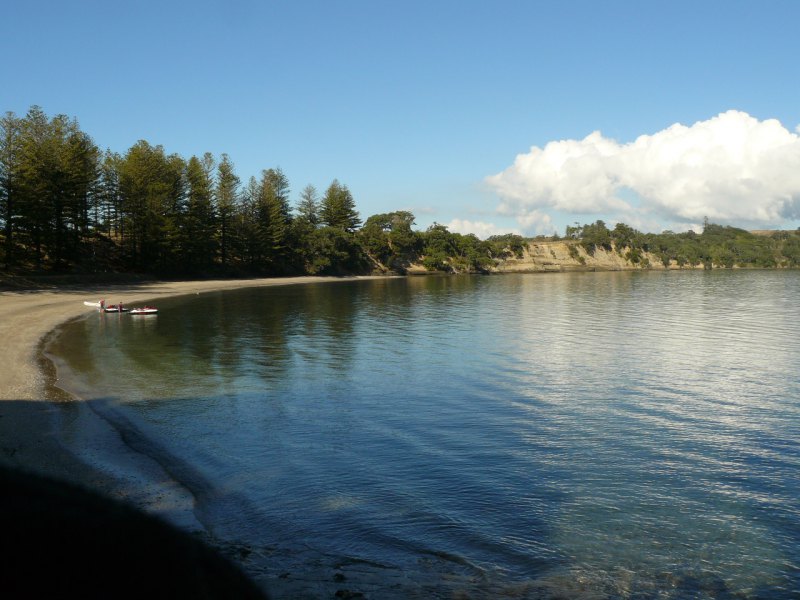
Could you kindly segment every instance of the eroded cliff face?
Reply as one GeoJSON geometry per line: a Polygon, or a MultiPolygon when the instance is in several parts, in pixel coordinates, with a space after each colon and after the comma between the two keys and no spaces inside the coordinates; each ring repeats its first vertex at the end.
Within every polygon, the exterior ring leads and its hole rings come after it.
{"type": "MultiPolygon", "coordinates": [[[[608,251],[598,247],[592,256],[579,244],[571,241],[530,241],[522,258],[510,258],[497,265],[496,272],[544,272],[608,270],[630,270],[653,269],[663,270],[666,268],[660,258],[650,253],[642,253],[639,263],[634,263],[626,259],[624,249],[620,254],[616,250],[608,251]]],[[[678,269],[677,264],[670,264],[669,269],[678,269]]]]}
{"type": "MultiPolygon", "coordinates": [[[[499,273],[524,273],[547,272],[589,271],[654,270],[703,269],[705,265],[679,267],[673,260],[667,268],[657,255],[647,252],[640,252],[640,260],[634,263],[626,258],[627,248],[618,253],[615,248],[610,251],[597,247],[591,256],[580,243],[570,240],[550,241],[530,240],[521,258],[512,257],[500,262],[491,271],[499,273]]],[[[422,274],[429,273],[422,264],[416,263],[409,266],[406,271],[407,274],[422,274]]]]}

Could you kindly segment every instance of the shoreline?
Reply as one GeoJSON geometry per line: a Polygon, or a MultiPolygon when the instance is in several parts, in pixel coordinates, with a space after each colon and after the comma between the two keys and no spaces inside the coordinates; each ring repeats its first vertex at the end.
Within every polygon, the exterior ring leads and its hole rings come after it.
{"type": "Polygon", "coordinates": [[[105,297],[109,303],[137,304],[165,298],[246,288],[386,279],[385,275],[374,276],[269,278],[246,280],[190,281],[33,289],[21,291],[0,291],[0,335],[4,341],[0,346],[0,467],[72,483],[159,518],[200,540],[240,568],[259,587],[275,599],[302,597],[330,597],[350,586],[386,599],[424,597],[450,597],[462,591],[478,592],[478,597],[493,597],[504,592],[502,582],[477,582],[474,574],[441,559],[412,572],[351,557],[283,553],[279,548],[253,548],[238,541],[218,538],[204,525],[202,516],[197,514],[195,493],[173,477],[156,459],[139,451],[114,424],[103,416],[103,408],[59,389],[57,385],[57,364],[45,355],[49,338],[57,334],[61,325],[97,310],[83,305],[83,301],[105,297]],[[343,571],[350,583],[344,583],[343,571]]]}
{"type": "Polygon", "coordinates": [[[84,286],[76,285],[65,286],[59,289],[44,288],[17,290],[0,290],[0,337],[3,341],[0,351],[0,402],[6,400],[46,400],[53,392],[42,374],[38,356],[41,352],[43,339],[60,325],[72,319],[86,315],[92,309],[83,305],[83,301],[105,296],[110,304],[119,301],[129,305],[171,297],[252,287],[280,286],[313,283],[328,283],[387,278],[380,276],[331,277],[309,276],[253,279],[178,281],[84,286]]]}
{"type": "Polygon", "coordinates": [[[58,387],[57,363],[46,355],[47,341],[57,334],[61,325],[97,310],[83,305],[83,301],[104,298],[110,303],[138,304],[166,298],[247,288],[345,282],[386,278],[386,276],[336,277],[303,277],[141,283],[108,285],[66,286],[60,289],[46,288],[0,291],[0,402],[0,467],[71,483],[113,499],[120,500],[137,509],[157,517],[202,540],[248,572],[247,565],[240,562],[242,549],[216,539],[196,513],[195,493],[174,478],[153,458],[130,446],[125,437],[92,403],[73,396],[58,387]]]}
{"type": "MultiPolygon", "coordinates": [[[[190,511],[191,495],[187,490],[175,489],[165,490],[163,475],[155,464],[149,464],[124,444],[118,433],[88,404],[57,387],[57,366],[45,354],[47,339],[56,334],[62,324],[81,317],[96,309],[84,306],[83,301],[106,297],[109,303],[122,302],[127,305],[156,301],[163,298],[248,288],[316,283],[330,283],[385,278],[381,276],[347,277],[302,277],[220,280],[180,281],[101,285],[69,285],[59,289],[47,288],[0,291],[0,397],[0,465],[76,483],[108,495],[124,499],[145,510],[165,513],[166,518],[181,526],[197,529],[197,523],[190,511]],[[70,449],[64,437],[64,422],[69,422],[73,433],[85,428],[85,439],[103,439],[102,443],[110,446],[112,458],[124,462],[121,470],[110,465],[100,467],[70,449]]],[[[96,456],[104,456],[105,452],[95,451],[96,456]]]]}

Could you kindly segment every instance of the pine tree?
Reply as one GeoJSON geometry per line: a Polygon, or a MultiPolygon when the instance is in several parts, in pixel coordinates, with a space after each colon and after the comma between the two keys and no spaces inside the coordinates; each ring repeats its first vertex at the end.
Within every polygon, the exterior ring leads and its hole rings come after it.
{"type": "Polygon", "coordinates": [[[4,117],[0,118],[0,224],[4,233],[3,256],[3,263],[7,269],[15,264],[15,254],[14,250],[16,229],[15,219],[17,211],[17,199],[19,192],[19,165],[21,125],[20,120],[12,112],[7,112],[4,117]]]}
{"type": "Polygon", "coordinates": [[[166,156],[162,146],[152,146],[142,139],[130,148],[120,163],[120,178],[119,182],[124,226],[126,230],[125,246],[134,268],[176,271],[181,246],[179,222],[184,211],[186,162],[177,155],[166,156]]]}
{"type": "Polygon", "coordinates": [[[101,162],[97,196],[97,200],[94,206],[96,211],[95,220],[98,230],[113,238],[121,243],[124,234],[121,217],[122,213],[119,177],[120,163],[122,159],[120,155],[107,150],[104,155],[101,162]]]}
{"type": "Polygon", "coordinates": [[[230,251],[232,232],[232,221],[236,207],[238,195],[238,188],[240,181],[227,154],[223,154],[217,170],[217,183],[215,193],[219,223],[220,255],[222,267],[227,267],[230,251]]]}
{"type": "Polygon", "coordinates": [[[97,194],[99,187],[100,163],[100,151],[88,135],[78,129],[74,122],[63,146],[61,168],[64,173],[65,210],[66,242],[66,258],[76,262],[82,259],[82,243],[89,238],[96,223],[94,207],[97,201],[97,194]]]}
{"type": "Polygon", "coordinates": [[[20,142],[19,173],[20,193],[18,206],[20,231],[24,236],[24,243],[33,253],[36,268],[41,268],[50,236],[50,218],[55,209],[51,191],[54,181],[56,159],[51,126],[46,116],[39,106],[32,106],[21,123],[20,142]]]}
{"type": "Polygon", "coordinates": [[[355,204],[352,195],[347,187],[334,180],[326,191],[321,203],[321,207],[320,214],[321,222],[327,226],[344,230],[344,231],[353,232],[359,227],[361,222],[358,213],[355,209],[355,204]]]}
{"type": "Polygon", "coordinates": [[[90,232],[88,214],[98,176],[98,150],[87,134],[82,133],[76,121],[59,114],[50,121],[39,107],[33,106],[23,120],[18,121],[19,142],[15,147],[15,166],[12,170],[16,186],[12,200],[15,214],[11,222],[25,238],[24,243],[32,248],[36,266],[64,266],[70,261],[79,259],[80,242],[90,232]]]}
{"type": "Polygon", "coordinates": [[[213,178],[214,160],[207,152],[201,160],[194,156],[188,161],[186,169],[187,189],[188,194],[185,214],[183,221],[184,258],[191,270],[204,271],[212,265],[215,257],[216,243],[215,234],[216,228],[213,201],[213,178]]]}
{"type": "Polygon", "coordinates": [[[288,247],[291,217],[288,199],[289,191],[288,180],[280,169],[270,169],[262,172],[262,178],[259,185],[258,208],[259,234],[261,247],[266,261],[273,272],[285,270],[288,253],[288,247]]]}
{"type": "Polygon", "coordinates": [[[316,189],[313,185],[309,184],[302,190],[299,202],[297,208],[300,219],[304,219],[311,227],[315,227],[320,223],[319,210],[319,203],[316,189]]]}

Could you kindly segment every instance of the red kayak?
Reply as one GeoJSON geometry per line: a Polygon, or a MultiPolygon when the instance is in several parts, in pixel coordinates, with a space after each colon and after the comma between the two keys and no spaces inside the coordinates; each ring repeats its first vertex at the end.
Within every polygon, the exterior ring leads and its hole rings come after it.
{"type": "Polygon", "coordinates": [[[131,309],[124,307],[120,304],[121,305],[113,305],[105,306],[103,310],[108,313],[113,313],[118,312],[120,313],[125,312],[129,312],[131,309]]]}

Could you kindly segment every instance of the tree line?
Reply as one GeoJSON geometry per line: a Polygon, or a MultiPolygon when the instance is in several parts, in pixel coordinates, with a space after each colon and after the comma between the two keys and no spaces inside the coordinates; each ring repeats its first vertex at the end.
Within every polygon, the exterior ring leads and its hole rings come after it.
{"type": "Polygon", "coordinates": [[[758,234],[738,228],[711,223],[705,218],[702,232],[689,231],[680,233],[665,231],[661,233],[642,233],[623,223],[618,223],[610,230],[602,219],[590,224],[566,226],[565,238],[575,240],[591,255],[599,248],[609,251],[615,251],[632,263],[646,267],[650,265],[646,254],[655,255],[664,266],[675,265],[679,267],[730,268],[734,266],[764,268],[788,267],[792,268],[800,266],[800,231],[776,231],[765,234],[758,234]]]}
{"type": "MultiPolygon", "coordinates": [[[[523,255],[527,242],[520,236],[508,234],[481,240],[474,235],[451,232],[436,222],[424,231],[414,231],[414,214],[401,210],[371,216],[362,222],[350,189],[334,179],[321,194],[310,184],[302,189],[294,205],[290,200],[290,182],[280,168],[268,168],[243,183],[226,153],[216,159],[211,153],[185,158],[141,139],[123,154],[100,149],[74,119],[60,114],[50,118],[36,105],[22,118],[9,112],[0,118],[0,270],[14,274],[59,272],[84,273],[145,273],[162,277],[315,274],[347,274],[377,272],[404,273],[410,264],[422,264],[426,269],[456,272],[490,271],[500,260],[523,255]]],[[[786,230],[766,236],[706,222],[702,233],[642,233],[621,222],[609,229],[600,219],[593,223],[566,227],[565,234],[578,261],[577,244],[591,254],[598,248],[617,251],[632,263],[647,267],[653,254],[666,265],[719,267],[750,266],[767,268],[800,266],[800,233],[786,230]]]]}
{"type": "Polygon", "coordinates": [[[123,154],[100,150],[75,119],[60,115],[49,118],[39,106],[33,106],[23,118],[8,111],[0,120],[0,266],[10,273],[73,272],[138,272],[162,276],[332,274],[386,271],[403,272],[410,263],[423,262],[429,269],[482,270],[509,253],[522,254],[521,236],[497,236],[484,241],[475,236],[450,232],[438,223],[421,232],[413,230],[414,215],[406,210],[371,216],[363,224],[349,188],[335,179],[320,195],[313,185],[304,186],[295,205],[290,202],[290,182],[280,168],[268,168],[242,183],[228,154],[182,157],[141,139],[123,154]]]}

